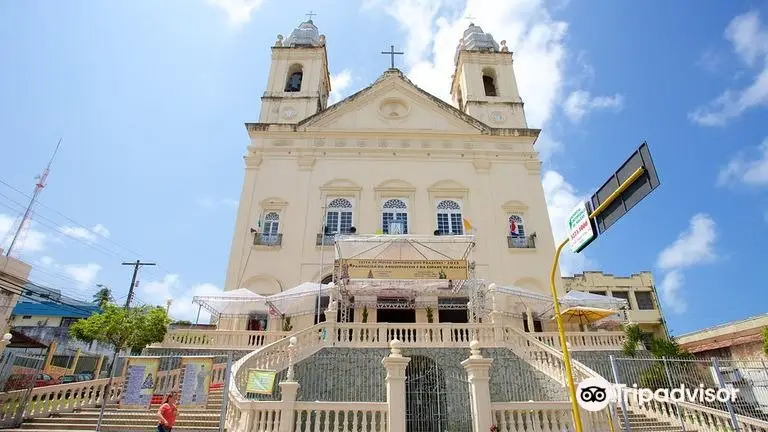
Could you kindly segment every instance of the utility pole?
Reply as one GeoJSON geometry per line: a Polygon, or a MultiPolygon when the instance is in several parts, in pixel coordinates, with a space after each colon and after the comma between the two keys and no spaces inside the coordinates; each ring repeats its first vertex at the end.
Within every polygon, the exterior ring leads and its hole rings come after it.
{"type": "Polygon", "coordinates": [[[121,265],[127,265],[134,266],[134,269],[131,283],[125,305],[125,309],[129,309],[133,297],[138,271],[141,266],[155,266],[157,263],[141,262],[139,259],[134,262],[125,262],[121,265]]]}
{"type": "MultiPolygon", "coordinates": [[[[116,346],[111,363],[108,382],[104,388],[104,395],[102,396],[98,419],[97,420],[96,431],[100,432],[106,406],[109,400],[110,387],[112,386],[116,363],[119,353],[119,351],[116,346]]],[[[134,262],[123,262],[122,265],[129,265],[134,266],[134,269],[124,309],[129,310],[133,295],[137,277],[138,271],[141,266],[155,266],[157,263],[141,262],[141,260],[137,260],[134,262]]]]}

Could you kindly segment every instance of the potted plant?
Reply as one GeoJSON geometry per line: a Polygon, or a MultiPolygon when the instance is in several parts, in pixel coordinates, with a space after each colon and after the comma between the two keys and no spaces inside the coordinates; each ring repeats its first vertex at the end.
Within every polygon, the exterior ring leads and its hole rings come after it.
{"type": "MultiPolygon", "coordinates": [[[[431,324],[434,323],[434,311],[432,307],[428,305],[425,309],[426,314],[427,322],[431,324]]],[[[433,337],[433,330],[429,327],[426,332],[426,336],[429,341],[432,341],[433,337]]]]}
{"type": "Polygon", "coordinates": [[[291,317],[289,316],[284,316],[282,320],[282,330],[287,332],[292,330],[291,317]]]}

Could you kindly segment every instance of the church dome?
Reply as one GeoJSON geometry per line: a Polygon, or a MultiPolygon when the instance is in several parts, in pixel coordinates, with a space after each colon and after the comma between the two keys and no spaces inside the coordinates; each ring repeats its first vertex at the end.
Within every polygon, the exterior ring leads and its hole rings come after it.
{"type": "Polygon", "coordinates": [[[499,46],[490,33],[485,33],[482,28],[471,23],[468,28],[464,31],[462,40],[460,42],[456,52],[456,58],[460,50],[474,51],[499,52],[499,46]]]}
{"type": "Polygon", "coordinates": [[[291,34],[287,39],[284,45],[290,47],[309,46],[318,46],[322,45],[322,38],[317,28],[311,19],[300,24],[291,34]]]}

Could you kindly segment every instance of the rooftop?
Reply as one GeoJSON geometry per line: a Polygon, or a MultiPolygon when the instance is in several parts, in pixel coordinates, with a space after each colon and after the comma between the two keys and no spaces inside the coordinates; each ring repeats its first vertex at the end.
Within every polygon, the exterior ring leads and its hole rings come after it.
{"type": "Polygon", "coordinates": [[[99,307],[95,305],[84,305],[74,306],[52,302],[39,302],[23,301],[18,303],[14,308],[12,314],[18,316],[46,316],[61,317],[86,318],[91,315],[100,311],[99,307]]]}

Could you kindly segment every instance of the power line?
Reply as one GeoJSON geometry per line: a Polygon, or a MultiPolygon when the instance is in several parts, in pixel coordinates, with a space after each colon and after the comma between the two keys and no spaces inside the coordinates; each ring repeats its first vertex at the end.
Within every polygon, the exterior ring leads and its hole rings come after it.
{"type": "Polygon", "coordinates": [[[126,310],[130,308],[130,304],[132,300],[136,283],[137,275],[140,268],[144,266],[155,266],[157,263],[146,262],[142,262],[138,259],[134,262],[123,262],[122,265],[129,265],[134,266],[134,269],[131,284],[129,288],[128,294],[125,305],[126,310]]]}
{"type": "MultiPolygon", "coordinates": [[[[136,256],[146,255],[139,252],[137,252],[117,242],[110,238],[103,235],[103,233],[94,231],[90,228],[59,212],[41,201],[38,201],[38,204],[79,227],[85,229],[94,234],[136,256]]],[[[22,195],[29,198],[27,194],[16,188],[0,178],[0,183],[22,195]]]]}

